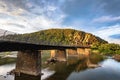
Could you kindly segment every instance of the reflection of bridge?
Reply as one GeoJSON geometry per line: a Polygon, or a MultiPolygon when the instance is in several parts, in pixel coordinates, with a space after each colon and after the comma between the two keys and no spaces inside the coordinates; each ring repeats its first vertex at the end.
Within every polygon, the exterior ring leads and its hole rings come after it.
{"type": "Polygon", "coordinates": [[[40,61],[41,57],[41,51],[39,50],[51,50],[51,57],[55,57],[60,60],[62,61],[66,60],[67,56],[67,54],[73,54],[71,55],[78,54],[87,54],[87,56],[90,52],[90,47],[88,46],[64,46],[60,45],[62,46],[58,45],[60,46],[52,45],[43,45],[39,44],[27,43],[23,42],[7,41],[2,41],[1,39],[0,44],[0,52],[9,51],[18,51],[17,60],[16,66],[16,70],[15,71],[19,73],[29,74],[30,75],[34,75],[36,76],[41,74],[41,59],[40,61]]]}

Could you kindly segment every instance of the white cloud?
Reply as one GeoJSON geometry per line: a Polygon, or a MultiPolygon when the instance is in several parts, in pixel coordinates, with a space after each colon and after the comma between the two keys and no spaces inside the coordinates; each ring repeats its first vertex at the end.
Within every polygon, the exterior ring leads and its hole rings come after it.
{"type": "Polygon", "coordinates": [[[0,28],[3,29],[18,33],[28,33],[38,31],[42,29],[55,28],[62,28],[67,27],[62,25],[61,24],[62,21],[64,17],[63,13],[61,16],[60,14],[60,17],[54,20],[47,17],[43,15],[37,16],[31,13],[25,12],[24,12],[27,16],[14,15],[13,17],[13,14],[8,14],[10,15],[6,16],[8,18],[1,18],[0,21],[0,28]]]}
{"type": "Polygon", "coordinates": [[[29,7],[31,8],[28,10],[28,11],[24,9],[18,7],[16,8],[15,6],[11,5],[7,6],[5,3],[0,1],[0,4],[4,5],[6,7],[0,6],[0,12],[3,14],[0,14],[0,29],[3,29],[18,33],[28,33],[38,31],[42,29],[55,28],[62,28],[66,27],[61,24],[63,20],[66,16],[59,8],[59,6],[51,5],[46,5],[46,7],[43,7],[33,4],[30,3],[26,5],[29,7]],[[45,15],[48,13],[50,15],[45,15]],[[30,7],[35,7],[33,8],[30,7]]]}
{"type": "Polygon", "coordinates": [[[92,22],[101,22],[99,23],[105,22],[109,22],[116,21],[120,20],[120,16],[115,17],[109,16],[104,16],[100,17],[95,19],[94,18],[92,22]]]}
{"type": "Polygon", "coordinates": [[[119,43],[120,45],[120,40],[118,39],[116,39],[110,38],[111,35],[120,34],[120,24],[117,24],[113,26],[107,26],[106,28],[102,28],[102,29],[92,33],[94,33],[94,34],[106,40],[111,43],[119,43]]]}

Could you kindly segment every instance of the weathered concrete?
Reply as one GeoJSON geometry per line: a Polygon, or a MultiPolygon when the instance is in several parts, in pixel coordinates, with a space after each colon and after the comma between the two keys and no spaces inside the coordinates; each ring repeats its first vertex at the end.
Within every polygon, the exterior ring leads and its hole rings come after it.
{"type": "Polygon", "coordinates": [[[89,48],[85,48],[85,55],[88,56],[91,54],[91,49],[89,48]]]}
{"type": "Polygon", "coordinates": [[[68,56],[71,56],[78,55],[77,50],[78,49],[66,49],[66,52],[68,56]]]}
{"type": "Polygon", "coordinates": [[[56,50],[51,50],[51,58],[56,57],[55,54],[56,56],[56,50]]]}
{"type": "Polygon", "coordinates": [[[77,52],[79,55],[83,55],[87,56],[91,53],[91,49],[89,48],[77,48],[77,52]]]}
{"type": "Polygon", "coordinates": [[[78,55],[85,55],[85,49],[83,48],[77,48],[77,51],[78,55]]]}
{"type": "Polygon", "coordinates": [[[56,60],[62,61],[66,61],[66,50],[64,49],[61,49],[57,50],[51,50],[51,58],[54,57],[58,59],[56,60]]]}
{"type": "Polygon", "coordinates": [[[27,50],[25,51],[19,51],[17,57],[16,70],[14,70],[18,73],[24,73],[25,74],[37,76],[41,74],[41,55],[40,51],[33,51],[27,50]]]}

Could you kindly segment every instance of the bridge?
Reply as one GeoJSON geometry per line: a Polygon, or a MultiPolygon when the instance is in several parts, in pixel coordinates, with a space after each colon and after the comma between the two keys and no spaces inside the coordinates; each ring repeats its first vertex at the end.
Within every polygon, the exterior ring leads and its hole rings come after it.
{"type": "Polygon", "coordinates": [[[51,57],[55,57],[59,60],[62,61],[66,61],[67,57],[67,55],[71,54],[72,55],[77,55],[79,56],[80,54],[89,55],[90,53],[90,46],[76,46],[60,45],[51,45],[39,44],[26,42],[22,42],[10,41],[0,40],[0,52],[11,51],[18,51],[17,58],[16,67],[15,72],[18,73],[22,73],[30,75],[32,75],[36,76],[41,75],[41,50],[51,50],[51,57]]]}

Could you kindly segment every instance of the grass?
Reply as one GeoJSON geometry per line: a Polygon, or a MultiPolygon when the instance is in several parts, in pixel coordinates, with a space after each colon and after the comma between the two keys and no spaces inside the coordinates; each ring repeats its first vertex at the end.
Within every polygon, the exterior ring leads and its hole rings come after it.
{"type": "Polygon", "coordinates": [[[42,61],[41,60],[42,64],[42,67],[45,68],[47,66],[45,64],[46,60],[50,58],[50,51],[48,50],[46,51],[42,51],[41,59],[42,61]]]}
{"type": "Polygon", "coordinates": [[[1,58],[0,56],[0,65],[8,64],[13,63],[15,63],[16,62],[16,58],[9,58],[11,57],[1,58]]]}

